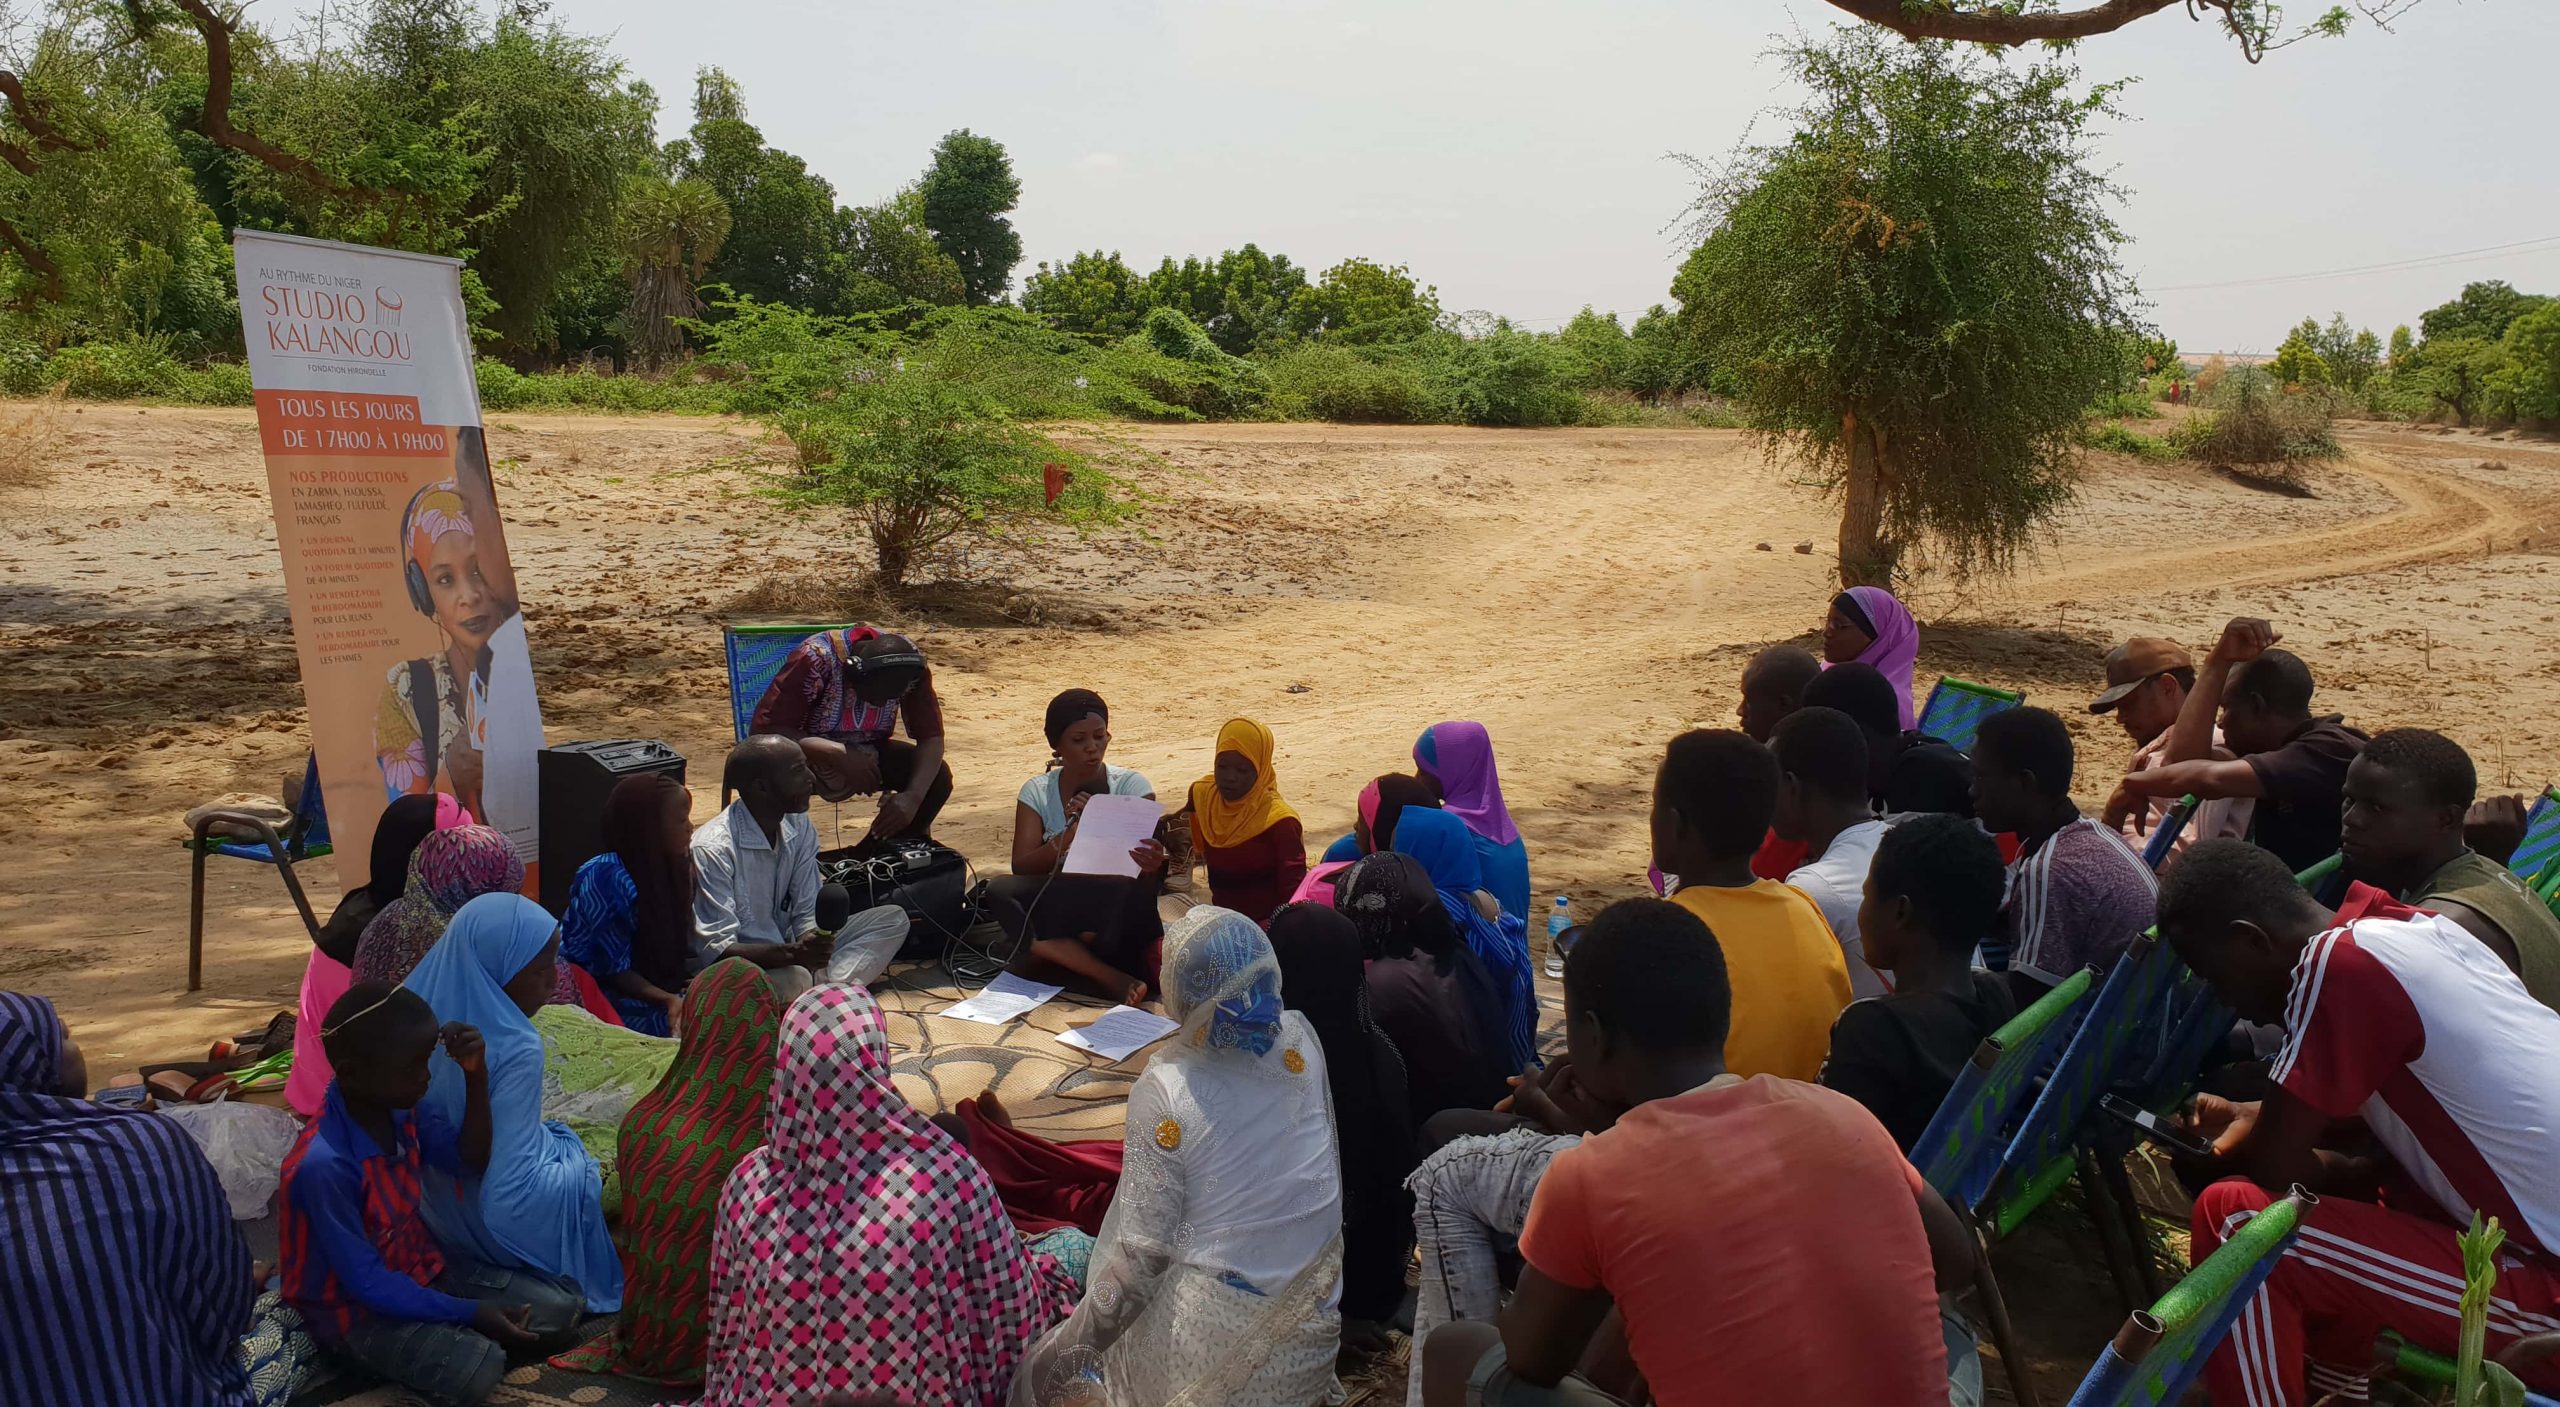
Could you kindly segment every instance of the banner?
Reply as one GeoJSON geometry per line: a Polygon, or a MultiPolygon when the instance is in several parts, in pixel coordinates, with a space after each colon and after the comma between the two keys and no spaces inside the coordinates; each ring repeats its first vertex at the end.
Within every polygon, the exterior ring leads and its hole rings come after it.
{"type": "Polygon", "coordinates": [[[531,870],[538,856],[536,766],[543,735],[524,626],[482,429],[458,260],[240,229],[234,237],[240,307],[310,727],[343,888],[367,882],[370,836],[390,799],[433,791],[451,795],[479,821],[503,831],[531,870]]]}

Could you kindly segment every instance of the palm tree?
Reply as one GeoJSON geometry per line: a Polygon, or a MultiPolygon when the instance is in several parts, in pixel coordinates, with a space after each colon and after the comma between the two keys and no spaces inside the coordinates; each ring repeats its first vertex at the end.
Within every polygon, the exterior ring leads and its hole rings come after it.
{"type": "Polygon", "coordinates": [[[640,179],[626,197],[621,218],[621,241],[631,292],[622,320],[624,336],[639,367],[657,369],[680,355],[683,333],[676,320],[697,315],[704,308],[695,287],[717,256],[732,227],[732,214],[715,190],[698,178],[670,181],[654,176],[640,179]]]}

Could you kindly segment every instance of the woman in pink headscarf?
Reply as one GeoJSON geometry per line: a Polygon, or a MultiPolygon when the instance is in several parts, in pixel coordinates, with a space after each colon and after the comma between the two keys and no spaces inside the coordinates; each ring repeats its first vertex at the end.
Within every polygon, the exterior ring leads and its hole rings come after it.
{"type": "Polygon", "coordinates": [[[1913,673],[1919,643],[1916,622],[1908,610],[1887,589],[1861,585],[1841,592],[1831,603],[1823,630],[1823,658],[1826,666],[1854,662],[1869,664],[1883,674],[1896,693],[1900,708],[1900,728],[1907,733],[1918,726],[1912,699],[1913,673]]]}

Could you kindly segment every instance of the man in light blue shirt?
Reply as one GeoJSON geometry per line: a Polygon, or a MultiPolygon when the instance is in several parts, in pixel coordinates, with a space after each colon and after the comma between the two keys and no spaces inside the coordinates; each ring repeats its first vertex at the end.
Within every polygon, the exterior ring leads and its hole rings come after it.
{"type": "Polygon", "coordinates": [[[747,737],[729,753],[722,783],[737,799],[696,830],[690,844],[697,874],[695,913],[701,966],[725,957],[740,957],[768,970],[778,987],[793,991],[815,980],[860,984],[876,980],[904,943],[909,919],[897,905],[884,905],[855,914],[834,936],[822,932],[816,923],[821,883],[818,839],[807,813],[816,780],[799,746],[789,738],[766,734],[747,737]]]}

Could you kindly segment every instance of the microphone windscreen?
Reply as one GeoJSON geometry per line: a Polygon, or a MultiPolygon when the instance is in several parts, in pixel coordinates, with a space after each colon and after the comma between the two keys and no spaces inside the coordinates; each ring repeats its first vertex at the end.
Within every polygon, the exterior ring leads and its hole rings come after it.
{"type": "Polygon", "coordinates": [[[821,931],[832,934],[840,930],[853,914],[853,898],[846,887],[840,884],[830,883],[822,886],[816,902],[816,924],[821,931]]]}

